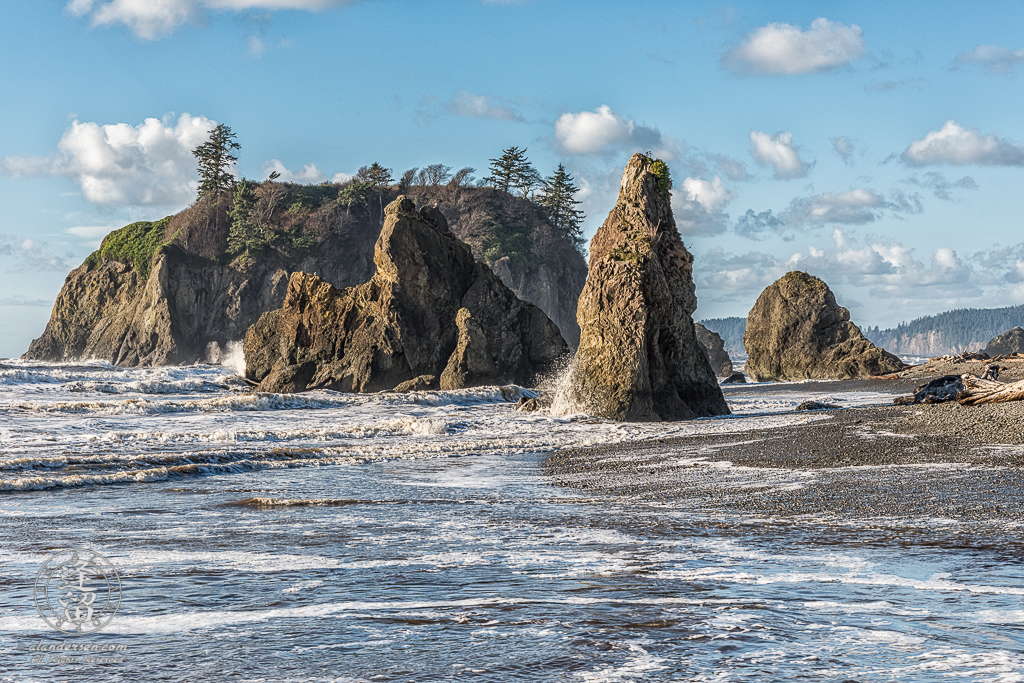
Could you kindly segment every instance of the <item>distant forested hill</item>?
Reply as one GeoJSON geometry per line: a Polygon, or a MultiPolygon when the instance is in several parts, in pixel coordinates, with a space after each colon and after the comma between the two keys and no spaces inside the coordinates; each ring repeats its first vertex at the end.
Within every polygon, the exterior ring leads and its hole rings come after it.
{"type": "Polygon", "coordinates": [[[723,339],[725,348],[730,357],[735,360],[746,358],[747,354],[743,345],[743,337],[747,318],[737,317],[707,319],[698,321],[710,330],[720,335],[723,339]]]}
{"type": "Polygon", "coordinates": [[[931,316],[922,317],[890,329],[871,327],[861,328],[866,337],[877,345],[899,355],[932,356],[958,352],[967,349],[979,350],[984,348],[990,339],[1016,326],[1024,326],[1024,305],[1010,307],[990,309],[958,309],[931,316]]]}

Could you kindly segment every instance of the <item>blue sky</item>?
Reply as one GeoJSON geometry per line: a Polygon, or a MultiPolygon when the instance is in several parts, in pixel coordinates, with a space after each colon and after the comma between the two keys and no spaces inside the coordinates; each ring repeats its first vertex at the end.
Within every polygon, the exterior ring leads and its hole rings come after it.
{"type": "Polygon", "coordinates": [[[195,164],[189,152],[215,123],[228,123],[239,137],[239,173],[261,179],[272,169],[297,182],[342,178],[374,160],[400,172],[432,163],[475,167],[479,178],[502,148],[518,144],[545,176],[563,162],[581,184],[589,238],[612,206],[622,168],[632,151],[652,150],[667,160],[673,172],[676,218],[694,258],[700,317],[745,315],[762,289],[793,267],[824,277],[859,325],[887,325],[952,308],[1001,306],[1024,303],[1024,118],[1024,13],[1022,3],[760,2],[721,4],[653,0],[647,3],[453,0],[445,2],[299,0],[73,0],[69,2],[8,1],[0,35],[6,58],[0,64],[0,334],[0,357],[18,355],[41,333],[64,278],[110,230],[133,220],[161,218],[188,205],[195,194],[195,164]]]}

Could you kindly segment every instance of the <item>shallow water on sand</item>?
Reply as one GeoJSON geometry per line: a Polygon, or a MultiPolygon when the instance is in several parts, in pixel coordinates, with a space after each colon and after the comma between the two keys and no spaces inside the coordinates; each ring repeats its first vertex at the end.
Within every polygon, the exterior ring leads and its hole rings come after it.
{"type": "MultiPolygon", "coordinates": [[[[1024,565],[1018,520],[975,522],[939,518],[903,519],[842,517],[764,518],[694,510],[684,503],[601,498],[549,485],[540,466],[546,451],[567,446],[629,442],[699,431],[726,433],[828,417],[780,414],[808,396],[737,391],[732,405],[751,416],[671,425],[618,425],[582,416],[559,418],[512,411],[515,389],[362,397],[328,393],[297,397],[243,396],[228,371],[206,367],[124,371],[106,366],[51,366],[5,361],[0,411],[0,680],[481,681],[1024,680],[1024,565]],[[69,643],[124,646],[124,662],[108,664],[45,661],[30,646],[61,644],[65,637],[45,624],[32,605],[35,575],[53,549],[84,545],[107,556],[120,575],[124,595],[117,615],[98,633],[67,637],[69,643]]],[[[736,485],[763,481],[759,468],[729,468],[736,485]]],[[[849,405],[885,401],[884,395],[836,396],[849,405]]]]}

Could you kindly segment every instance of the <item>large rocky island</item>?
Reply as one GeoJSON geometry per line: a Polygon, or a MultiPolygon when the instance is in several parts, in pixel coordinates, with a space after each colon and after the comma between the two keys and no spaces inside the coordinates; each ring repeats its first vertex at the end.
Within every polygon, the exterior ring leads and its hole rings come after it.
{"type": "Polygon", "coordinates": [[[554,409],[561,411],[577,411],[622,421],[677,420],[730,413],[704,350],[699,346],[692,317],[697,306],[692,271],[693,257],[684,246],[671,211],[669,170],[663,162],[636,153],[625,166],[617,202],[591,242],[589,275],[580,299],[577,316],[581,329],[580,345],[554,409]]]}
{"type": "MultiPolygon", "coordinates": [[[[97,358],[122,366],[179,364],[218,359],[229,342],[239,342],[262,314],[282,306],[293,273],[310,273],[340,289],[368,281],[374,272],[374,246],[383,225],[383,207],[397,196],[399,188],[327,184],[310,186],[267,181],[253,184],[254,199],[245,216],[260,239],[243,250],[229,244],[232,197],[226,194],[216,202],[200,201],[180,213],[158,221],[134,223],[108,235],[99,249],[68,275],[43,334],[32,343],[24,358],[57,361],[97,358]]],[[[493,189],[449,183],[445,185],[414,185],[402,189],[420,205],[436,205],[455,233],[470,245],[474,258],[486,262],[519,297],[540,307],[555,322],[570,345],[577,344],[576,301],[586,278],[586,263],[571,241],[553,229],[536,203],[493,189]]]]}

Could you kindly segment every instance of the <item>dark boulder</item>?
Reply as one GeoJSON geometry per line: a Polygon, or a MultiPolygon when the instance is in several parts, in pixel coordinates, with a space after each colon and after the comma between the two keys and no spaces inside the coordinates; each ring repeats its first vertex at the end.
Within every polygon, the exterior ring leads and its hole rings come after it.
{"type": "Polygon", "coordinates": [[[1018,326],[1013,328],[1002,334],[995,337],[989,341],[985,349],[985,353],[990,357],[1020,353],[1024,352],[1024,329],[1018,326]]]}

